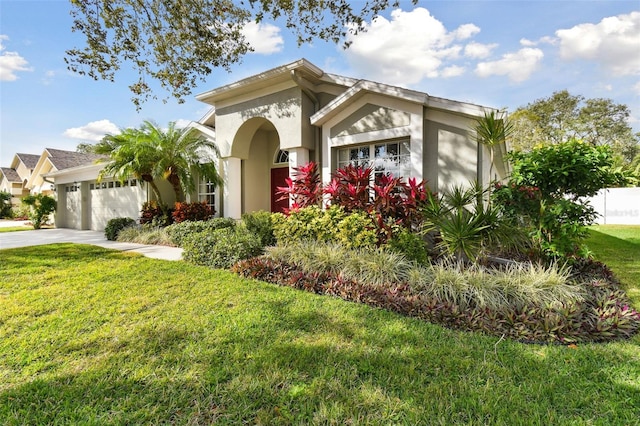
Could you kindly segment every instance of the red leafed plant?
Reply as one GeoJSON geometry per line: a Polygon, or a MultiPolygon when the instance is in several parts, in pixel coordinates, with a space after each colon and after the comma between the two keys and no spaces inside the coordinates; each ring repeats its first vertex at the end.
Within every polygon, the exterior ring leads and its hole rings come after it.
{"type": "Polygon", "coordinates": [[[315,162],[310,162],[304,165],[294,168],[295,172],[293,176],[285,179],[287,186],[281,187],[277,187],[277,192],[280,197],[277,201],[286,200],[291,200],[291,209],[284,209],[287,214],[289,210],[293,210],[319,204],[322,196],[322,190],[317,165],[315,162]]]}
{"type": "Polygon", "coordinates": [[[175,223],[180,223],[186,221],[197,221],[210,219],[215,213],[213,209],[204,201],[200,202],[194,202],[190,203],[184,202],[177,202],[175,205],[175,209],[172,214],[173,219],[175,223]]]}
{"type": "Polygon", "coordinates": [[[371,194],[370,180],[373,169],[356,166],[349,164],[343,168],[337,169],[330,184],[324,189],[324,193],[329,195],[332,204],[337,204],[343,207],[347,213],[356,210],[369,211],[371,194]]]}

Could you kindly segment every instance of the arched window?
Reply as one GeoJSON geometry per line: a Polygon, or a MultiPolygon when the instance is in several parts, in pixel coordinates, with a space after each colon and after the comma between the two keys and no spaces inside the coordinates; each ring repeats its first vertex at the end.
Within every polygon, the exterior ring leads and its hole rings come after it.
{"type": "Polygon", "coordinates": [[[277,164],[284,163],[288,163],[289,161],[289,152],[286,150],[279,150],[276,155],[274,163],[277,164]]]}

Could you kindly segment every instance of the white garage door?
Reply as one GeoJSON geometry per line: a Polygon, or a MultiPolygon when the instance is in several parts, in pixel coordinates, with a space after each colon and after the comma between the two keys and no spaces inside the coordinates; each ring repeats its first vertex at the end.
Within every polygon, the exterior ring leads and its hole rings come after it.
{"type": "Polygon", "coordinates": [[[107,223],[111,218],[128,217],[138,220],[142,205],[146,200],[146,185],[135,179],[131,179],[122,183],[118,181],[112,181],[90,182],[89,187],[91,196],[89,208],[90,214],[90,229],[100,231],[104,230],[107,223]]]}
{"type": "Polygon", "coordinates": [[[81,229],[81,217],[82,213],[81,198],[81,193],[78,186],[74,184],[65,185],[65,193],[66,199],[64,219],[65,219],[65,227],[75,229],[81,229]]]}

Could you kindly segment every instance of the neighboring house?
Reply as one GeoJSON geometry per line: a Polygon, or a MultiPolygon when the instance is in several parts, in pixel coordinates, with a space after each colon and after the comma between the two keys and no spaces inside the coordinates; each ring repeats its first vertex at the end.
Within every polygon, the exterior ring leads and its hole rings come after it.
{"type": "Polygon", "coordinates": [[[493,169],[495,176],[489,176],[489,151],[474,141],[474,120],[492,110],[486,107],[434,97],[424,93],[398,87],[326,73],[306,60],[297,61],[198,95],[197,99],[213,107],[200,121],[188,125],[214,142],[220,150],[219,169],[226,183],[214,195],[216,208],[225,217],[239,218],[242,213],[259,210],[280,211],[285,205],[277,203],[277,186],[283,186],[295,167],[313,160],[319,164],[323,184],[328,183],[335,169],[349,164],[374,165],[376,173],[390,172],[397,176],[425,179],[434,191],[475,180],[486,184],[492,179],[506,177],[504,162],[505,146],[497,147],[493,169]]]}
{"type": "Polygon", "coordinates": [[[23,183],[18,173],[14,169],[6,167],[0,167],[0,192],[6,192],[11,194],[11,203],[13,206],[17,206],[20,204],[20,200],[23,195],[23,183]]]}

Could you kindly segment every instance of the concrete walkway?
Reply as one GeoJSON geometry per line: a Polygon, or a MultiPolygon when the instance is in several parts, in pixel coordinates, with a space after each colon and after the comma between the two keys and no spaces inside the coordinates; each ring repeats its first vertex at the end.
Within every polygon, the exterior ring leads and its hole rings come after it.
{"type": "MultiPolygon", "coordinates": [[[[106,240],[104,232],[79,230],[60,228],[56,229],[46,229],[0,233],[0,250],[5,249],[48,244],[69,242],[74,243],[89,244],[115,250],[136,252],[142,254],[147,257],[166,260],[181,260],[182,256],[182,248],[153,245],[148,245],[110,241],[106,240]]],[[[4,220],[0,222],[0,227],[5,226],[19,226],[23,223],[4,220]]]]}

